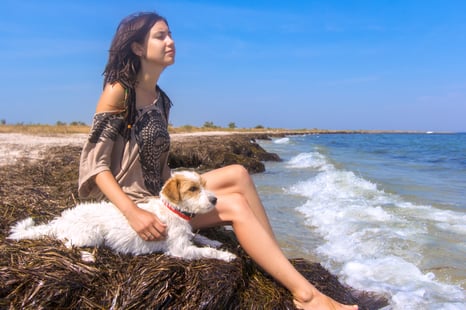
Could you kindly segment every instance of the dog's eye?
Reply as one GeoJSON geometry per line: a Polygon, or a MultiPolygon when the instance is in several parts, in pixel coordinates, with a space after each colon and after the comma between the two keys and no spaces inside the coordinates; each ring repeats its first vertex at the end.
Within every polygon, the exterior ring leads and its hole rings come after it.
{"type": "Polygon", "coordinates": [[[194,192],[198,191],[199,188],[195,186],[191,186],[189,189],[189,191],[194,192]]]}

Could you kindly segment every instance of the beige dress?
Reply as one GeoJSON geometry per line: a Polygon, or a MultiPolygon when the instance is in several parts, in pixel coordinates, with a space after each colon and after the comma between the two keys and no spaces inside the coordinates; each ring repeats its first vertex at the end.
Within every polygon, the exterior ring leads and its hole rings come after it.
{"type": "Polygon", "coordinates": [[[96,200],[106,199],[94,181],[96,175],[103,171],[111,171],[117,181],[125,193],[136,202],[143,202],[148,196],[157,196],[163,184],[170,175],[170,170],[168,166],[168,156],[170,145],[170,137],[168,131],[168,116],[172,104],[169,98],[159,87],[160,96],[154,103],[139,110],[135,123],[131,127],[131,137],[126,141],[123,135],[125,125],[123,113],[104,112],[95,114],[90,134],[82,150],[79,171],[79,185],[78,190],[80,198],[96,200]]]}

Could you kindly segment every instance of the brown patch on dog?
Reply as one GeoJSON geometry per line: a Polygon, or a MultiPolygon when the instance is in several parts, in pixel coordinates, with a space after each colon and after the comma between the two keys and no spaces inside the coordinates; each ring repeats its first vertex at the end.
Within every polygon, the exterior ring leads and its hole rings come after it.
{"type": "Polygon", "coordinates": [[[181,184],[179,186],[180,196],[182,196],[182,200],[187,200],[194,197],[198,197],[200,193],[201,189],[201,183],[188,179],[183,178],[183,181],[179,183],[181,184]]]}
{"type": "Polygon", "coordinates": [[[165,195],[170,201],[171,202],[175,204],[178,204],[181,199],[179,187],[180,181],[178,177],[172,177],[174,178],[170,178],[164,186],[163,191],[165,195]]]}

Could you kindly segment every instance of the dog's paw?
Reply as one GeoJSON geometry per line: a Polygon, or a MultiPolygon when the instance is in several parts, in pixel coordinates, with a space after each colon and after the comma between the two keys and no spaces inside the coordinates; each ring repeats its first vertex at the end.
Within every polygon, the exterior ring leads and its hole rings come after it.
{"type": "Polygon", "coordinates": [[[230,262],[236,259],[237,257],[236,255],[226,251],[217,251],[219,252],[217,257],[215,258],[228,262],[230,262]]]}

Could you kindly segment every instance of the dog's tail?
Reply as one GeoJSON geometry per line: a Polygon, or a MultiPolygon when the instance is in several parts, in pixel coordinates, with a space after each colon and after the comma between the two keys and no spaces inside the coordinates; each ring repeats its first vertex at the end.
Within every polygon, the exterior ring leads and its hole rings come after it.
{"type": "Polygon", "coordinates": [[[50,235],[52,232],[50,227],[46,225],[38,225],[36,226],[32,217],[30,217],[16,223],[10,230],[10,234],[7,239],[19,240],[24,239],[38,239],[42,237],[50,235]]]}

